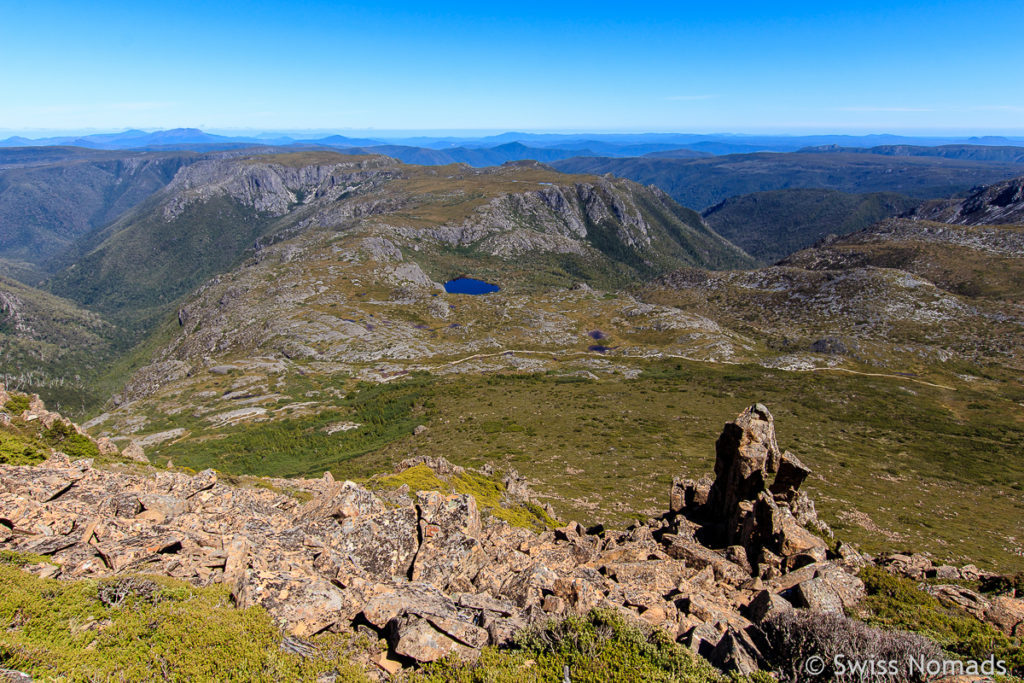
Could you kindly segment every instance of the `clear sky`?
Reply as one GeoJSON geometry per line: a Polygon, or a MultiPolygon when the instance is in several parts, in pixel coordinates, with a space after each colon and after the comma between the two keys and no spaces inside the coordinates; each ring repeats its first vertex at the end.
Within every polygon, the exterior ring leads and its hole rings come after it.
{"type": "Polygon", "coordinates": [[[1024,0],[837,2],[583,2],[548,0],[541,2],[249,2],[61,2],[0,0],[0,131],[21,131],[196,127],[212,130],[537,130],[568,131],[1014,133],[1024,132],[1024,0]]]}

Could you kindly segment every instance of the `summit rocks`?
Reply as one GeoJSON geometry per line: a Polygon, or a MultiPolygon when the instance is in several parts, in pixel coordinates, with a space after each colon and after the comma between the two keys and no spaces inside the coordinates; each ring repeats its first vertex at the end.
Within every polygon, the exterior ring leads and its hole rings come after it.
{"type": "MultiPolygon", "coordinates": [[[[472,659],[485,645],[506,644],[522,626],[599,607],[619,611],[667,631],[723,668],[747,671],[761,664],[759,622],[780,611],[803,609],[836,612],[855,603],[863,593],[855,560],[830,558],[824,541],[806,528],[801,520],[813,519],[813,507],[798,490],[809,470],[777,446],[772,417],[765,407],[756,404],[725,426],[717,447],[714,481],[676,481],[669,512],[619,531],[586,529],[576,522],[540,534],[482,515],[473,496],[425,491],[375,492],[357,484],[332,479],[274,480],[273,485],[303,492],[308,502],[264,488],[238,488],[220,483],[215,472],[137,474],[100,469],[56,456],[36,467],[0,466],[0,548],[47,555],[53,563],[29,566],[30,572],[60,578],[101,577],[137,573],[166,575],[200,584],[227,583],[239,607],[261,605],[295,637],[370,627],[388,642],[392,655],[405,663],[432,661],[451,654],[472,659]]],[[[398,466],[427,465],[440,477],[460,470],[443,459],[419,460],[398,466]]],[[[518,499],[529,498],[528,488],[512,473],[518,499]]]]}

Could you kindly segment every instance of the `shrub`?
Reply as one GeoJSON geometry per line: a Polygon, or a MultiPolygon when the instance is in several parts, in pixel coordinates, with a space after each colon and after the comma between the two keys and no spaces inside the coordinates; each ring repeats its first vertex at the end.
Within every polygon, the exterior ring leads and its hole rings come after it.
{"type": "Polygon", "coordinates": [[[151,580],[134,577],[125,577],[101,584],[98,590],[97,596],[100,602],[106,607],[117,607],[123,604],[125,600],[131,598],[152,604],[159,599],[160,586],[151,580]]]}
{"type": "Polygon", "coordinates": [[[26,440],[8,432],[0,431],[0,464],[17,465],[32,465],[44,461],[47,456],[40,447],[26,440]]]}
{"type": "Polygon", "coordinates": [[[53,425],[42,434],[43,439],[52,447],[65,453],[73,460],[98,457],[99,453],[98,448],[91,440],[75,431],[73,427],[60,421],[55,421],[53,425]]]}
{"type": "Polygon", "coordinates": [[[12,415],[19,415],[29,408],[30,399],[28,395],[22,394],[15,394],[10,396],[6,403],[4,405],[4,410],[12,415]]]}
{"type": "Polygon", "coordinates": [[[866,567],[860,574],[868,594],[862,604],[867,622],[881,628],[906,630],[921,634],[935,641],[952,657],[980,661],[992,655],[1005,662],[1015,675],[1024,675],[1024,647],[989,624],[985,623],[957,608],[943,604],[936,598],[921,590],[910,580],[895,576],[878,567],[866,567]]]}
{"type": "Polygon", "coordinates": [[[926,661],[943,660],[942,651],[934,642],[920,635],[899,631],[887,631],[872,627],[841,615],[799,610],[776,615],[761,626],[770,646],[766,649],[772,665],[783,680],[796,682],[837,680],[840,674],[849,674],[842,667],[849,663],[867,662],[874,669],[866,672],[865,680],[924,681],[927,675],[909,671],[909,660],[923,657],[926,661]],[[811,657],[821,658],[822,670],[816,674],[809,673],[805,665],[811,657]],[[888,662],[895,662],[899,670],[890,674],[888,662]]]}
{"type": "Polygon", "coordinates": [[[1008,594],[1012,596],[1024,597],[1024,572],[1020,572],[1012,576],[1009,575],[999,576],[983,579],[980,584],[980,590],[985,593],[1008,594]]]}
{"type": "Polygon", "coordinates": [[[583,616],[576,616],[523,630],[516,638],[513,646],[507,649],[485,648],[478,662],[470,663],[448,660],[425,666],[420,677],[428,681],[519,683],[523,681],[563,681],[566,670],[574,683],[658,681],[677,683],[723,682],[728,680],[706,662],[675,643],[667,631],[629,624],[622,615],[612,611],[597,609],[583,616]]]}
{"type": "Polygon", "coordinates": [[[361,669],[349,661],[350,653],[373,645],[352,635],[332,634],[317,635],[306,644],[307,657],[282,648],[285,637],[262,608],[235,609],[224,586],[201,588],[162,577],[126,577],[104,581],[60,581],[38,578],[15,567],[19,564],[30,563],[36,558],[0,555],[0,669],[10,668],[30,673],[36,680],[101,681],[143,680],[194,681],[317,681],[324,673],[339,681],[369,681],[361,669]]]}

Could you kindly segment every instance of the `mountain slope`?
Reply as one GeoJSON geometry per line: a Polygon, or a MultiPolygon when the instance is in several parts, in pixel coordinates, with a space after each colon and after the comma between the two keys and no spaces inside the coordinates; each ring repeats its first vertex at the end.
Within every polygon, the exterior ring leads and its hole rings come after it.
{"type": "Polygon", "coordinates": [[[23,261],[44,268],[85,234],[110,222],[169,183],[179,169],[195,161],[196,155],[188,153],[162,154],[157,153],[105,155],[77,154],[73,151],[55,156],[49,148],[46,154],[37,154],[31,148],[23,150],[6,150],[1,156],[7,167],[0,167],[0,258],[23,261]]]}
{"type": "Polygon", "coordinates": [[[766,265],[812,245],[828,235],[844,235],[864,228],[880,220],[903,213],[917,206],[919,201],[893,193],[852,194],[822,189],[791,189],[756,193],[730,198],[704,211],[702,215],[712,228],[766,265]]]}
{"type": "Polygon", "coordinates": [[[643,158],[623,159],[601,158],[579,158],[552,162],[552,166],[563,172],[600,174],[609,173],[645,184],[655,184],[683,205],[702,210],[730,197],[764,191],[795,188],[825,188],[850,193],[893,192],[919,199],[946,197],[978,185],[996,182],[1021,174],[1024,165],[1016,163],[971,161],[928,157],[892,157],[872,154],[760,153],[725,156],[696,160],[643,158]]]}
{"type": "Polygon", "coordinates": [[[963,296],[1018,301],[1024,296],[1024,226],[963,226],[918,220],[892,219],[813,249],[797,252],[781,263],[809,270],[830,270],[869,267],[898,269],[925,278],[945,290],[963,296]]]}
{"type": "Polygon", "coordinates": [[[103,366],[113,358],[115,345],[121,331],[94,313],[80,308],[73,303],[0,276],[0,381],[11,388],[42,393],[55,407],[78,412],[102,403],[107,397],[94,381],[96,369],[103,366]]]}
{"type": "MultiPolygon", "coordinates": [[[[966,553],[964,538],[1000,562],[1020,563],[1019,464],[1022,341],[1019,305],[1009,296],[972,294],[900,267],[823,258],[837,244],[855,245],[851,236],[815,248],[823,261],[746,271],[706,269],[749,264],[749,259],[660,191],[613,178],[564,176],[535,163],[480,170],[463,166],[411,167],[383,158],[317,154],[219,160],[192,165],[92,249],[104,277],[78,283],[119,316],[139,304],[117,300],[120,289],[135,290],[156,309],[176,312],[147,361],[89,427],[138,441],[154,461],[234,472],[312,472],[328,467],[339,477],[365,476],[389,461],[415,455],[456,454],[462,464],[516,463],[541,483],[558,511],[583,520],[614,520],[662,500],[665,485],[656,462],[691,463],[707,454],[694,438],[698,421],[717,422],[743,394],[755,394],[805,423],[794,451],[821,459],[822,507],[846,538],[884,545],[883,532],[938,553],[966,553]],[[234,231],[260,240],[205,268],[212,274],[174,303],[160,303],[140,272],[116,281],[118,258],[131,243],[159,247],[162,235],[186,230],[185,217],[211,206],[208,237],[234,231]],[[484,297],[450,293],[440,283],[464,274],[502,287],[484,297]],[[259,224],[230,223],[227,206],[243,207],[259,224]],[[642,483],[622,488],[621,473],[629,471],[642,483]],[[894,510],[890,501],[903,489],[906,505],[894,510]],[[976,509],[979,495],[988,501],[983,517],[976,509]]],[[[1005,262],[1004,277],[1012,282],[1015,242],[995,254],[999,239],[961,240],[979,229],[905,221],[934,234],[935,253],[963,248],[984,270],[1005,262]]],[[[190,257],[156,259],[169,268],[168,295],[195,273],[190,257]]],[[[879,233],[878,241],[897,249],[903,237],[879,233]]],[[[171,255],[199,234],[187,233],[171,255]]]]}
{"type": "Polygon", "coordinates": [[[965,225],[1024,224],[1024,176],[986,187],[978,188],[963,200],[939,201],[926,203],[913,213],[914,218],[965,225]]]}

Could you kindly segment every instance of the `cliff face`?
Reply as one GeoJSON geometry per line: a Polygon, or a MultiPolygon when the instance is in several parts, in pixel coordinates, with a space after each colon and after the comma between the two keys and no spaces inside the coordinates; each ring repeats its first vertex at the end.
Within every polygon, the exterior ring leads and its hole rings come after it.
{"type": "Polygon", "coordinates": [[[180,171],[166,190],[170,196],[163,205],[162,212],[165,219],[170,221],[178,217],[190,203],[205,201],[217,194],[225,195],[259,212],[281,217],[298,204],[316,202],[332,202],[361,188],[366,191],[368,183],[371,187],[399,176],[399,163],[386,157],[349,157],[350,160],[296,165],[277,163],[273,159],[242,161],[235,159],[217,159],[197,163],[180,171]]]}

